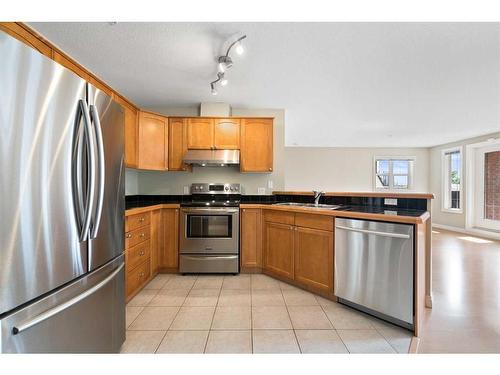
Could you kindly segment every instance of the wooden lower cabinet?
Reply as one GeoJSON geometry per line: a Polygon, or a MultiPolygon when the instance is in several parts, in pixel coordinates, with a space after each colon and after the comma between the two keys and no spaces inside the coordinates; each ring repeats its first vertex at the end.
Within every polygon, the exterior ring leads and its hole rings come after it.
{"type": "Polygon", "coordinates": [[[151,275],[150,266],[150,261],[145,261],[137,267],[132,270],[127,272],[126,279],[126,295],[127,301],[139,290],[149,281],[151,275]]]}
{"type": "Polygon", "coordinates": [[[266,270],[283,277],[293,280],[294,278],[294,226],[285,224],[270,222],[266,222],[264,226],[264,233],[265,241],[264,262],[263,266],[266,270]]]}
{"type": "Polygon", "coordinates": [[[151,274],[155,276],[158,272],[159,266],[159,256],[163,249],[163,242],[162,219],[162,210],[158,209],[151,212],[151,256],[150,260],[151,264],[151,274]]]}
{"type": "MultiPolygon", "coordinates": [[[[308,290],[318,292],[326,296],[333,296],[334,272],[334,222],[332,217],[319,215],[293,213],[281,211],[263,210],[262,215],[262,255],[263,259],[262,266],[264,272],[289,281],[308,290]]],[[[251,211],[247,213],[242,212],[242,243],[241,247],[242,255],[242,269],[246,258],[252,259],[252,236],[245,231],[251,231],[255,225],[251,211]]]]}
{"type": "Polygon", "coordinates": [[[262,232],[261,228],[262,224],[262,216],[261,209],[249,209],[243,208],[240,213],[240,265],[243,272],[257,271],[262,268],[262,232]]]}
{"type": "Polygon", "coordinates": [[[168,208],[166,209],[162,209],[162,223],[163,237],[162,242],[163,246],[159,254],[159,269],[166,272],[176,271],[178,267],[179,230],[179,208],[168,208]]]}
{"type": "Polygon", "coordinates": [[[326,292],[333,292],[333,253],[334,249],[333,232],[329,231],[299,227],[295,227],[294,250],[295,259],[294,260],[294,277],[296,281],[315,289],[323,290],[326,292]]]}

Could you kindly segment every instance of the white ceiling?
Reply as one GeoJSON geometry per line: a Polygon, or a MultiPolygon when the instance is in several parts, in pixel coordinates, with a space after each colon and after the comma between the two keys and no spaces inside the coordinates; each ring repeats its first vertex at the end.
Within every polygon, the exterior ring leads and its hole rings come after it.
{"type": "Polygon", "coordinates": [[[207,101],[224,101],[235,107],[282,108],[286,109],[286,142],[287,146],[356,147],[426,147],[489,133],[500,131],[500,23],[196,23],[119,23],[113,26],[106,23],[31,23],[34,28],[139,106],[148,107],[192,106],[207,101]],[[229,85],[220,89],[217,98],[210,94],[209,83],[216,75],[216,58],[236,36],[247,34],[245,55],[239,56],[233,53],[234,66],[228,73],[229,85]]]}

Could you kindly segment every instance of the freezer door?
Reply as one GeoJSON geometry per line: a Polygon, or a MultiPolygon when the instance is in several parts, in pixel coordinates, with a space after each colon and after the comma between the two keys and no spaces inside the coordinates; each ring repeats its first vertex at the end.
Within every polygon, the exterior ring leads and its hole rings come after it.
{"type": "Polygon", "coordinates": [[[125,199],[124,176],[124,115],[123,108],[102,91],[89,84],[88,89],[88,100],[90,108],[90,113],[95,136],[97,160],[96,187],[96,196],[90,233],[89,254],[89,269],[93,270],[124,252],[124,221],[125,199]]]}
{"type": "Polygon", "coordinates": [[[79,100],[85,100],[85,81],[26,45],[0,31],[0,171],[0,315],[82,275],[87,271],[87,250],[85,242],[80,242],[81,227],[75,208],[81,208],[84,197],[83,182],[80,178],[79,190],[72,184],[72,172],[82,172],[76,162],[82,162],[82,158],[74,158],[77,152],[82,152],[82,125],[79,100]]]}
{"type": "Polygon", "coordinates": [[[409,328],[413,323],[413,226],[409,225],[340,218],[335,219],[335,295],[344,301],[351,302],[358,308],[366,308],[368,312],[384,318],[409,328]]]}
{"type": "Polygon", "coordinates": [[[50,295],[0,320],[0,353],[118,353],[125,339],[124,258],[120,256],[106,265],[50,295]]]}

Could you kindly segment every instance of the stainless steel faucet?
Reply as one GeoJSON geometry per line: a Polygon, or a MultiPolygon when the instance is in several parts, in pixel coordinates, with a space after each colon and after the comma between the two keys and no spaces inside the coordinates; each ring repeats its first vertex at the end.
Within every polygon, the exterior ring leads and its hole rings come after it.
{"type": "Polygon", "coordinates": [[[323,191],[319,191],[313,190],[314,196],[314,204],[317,205],[319,204],[319,201],[321,197],[322,196],[326,193],[323,191]]]}

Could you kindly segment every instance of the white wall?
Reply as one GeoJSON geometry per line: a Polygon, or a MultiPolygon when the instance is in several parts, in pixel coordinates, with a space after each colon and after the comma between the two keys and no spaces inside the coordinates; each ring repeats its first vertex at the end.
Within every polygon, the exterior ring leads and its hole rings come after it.
{"type": "Polygon", "coordinates": [[[414,166],[414,185],[412,190],[418,192],[428,192],[429,187],[428,178],[429,152],[428,148],[324,148],[302,147],[286,147],[285,152],[285,190],[307,191],[317,189],[328,191],[373,191],[374,156],[412,156],[416,158],[414,166]]]}
{"type": "MultiPolygon", "coordinates": [[[[257,194],[258,188],[262,187],[266,189],[266,194],[270,194],[273,190],[282,190],[284,186],[284,119],[285,111],[280,109],[250,109],[232,108],[232,116],[249,116],[274,117],[274,165],[272,173],[253,173],[243,174],[239,172],[239,168],[231,167],[218,168],[194,167],[192,172],[172,172],[138,171],[138,185],[139,194],[183,194],[183,187],[195,182],[238,182],[242,184],[245,194],[257,194]],[[268,188],[268,181],[273,181],[273,188],[268,188]]],[[[150,110],[172,116],[198,116],[198,107],[192,108],[184,108],[150,108],[150,110]]]]}
{"type": "Polygon", "coordinates": [[[436,196],[432,203],[432,207],[433,223],[464,229],[467,209],[466,202],[467,187],[465,183],[465,177],[467,173],[465,162],[466,158],[466,145],[481,142],[491,138],[500,138],[500,132],[479,137],[464,140],[457,142],[437,146],[430,149],[430,169],[429,173],[430,177],[430,191],[436,196]],[[442,211],[442,163],[441,158],[442,150],[458,146],[462,146],[463,175],[462,178],[463,183],[462,190],[462,201],[463,213],[451,213],[442,211]]]}
{"type": "Polygon", "coordinates": [[[412,156],[416,158],[414,166],[414,182],[412,191],[419,192],[428,192],[429,187],[428,178],[429,150],[425,148],[346,148],[286,147],[285,152],[285,190],[312,190],[316,188],[327,191],[373,191],[374,156],[412,156]]]}

